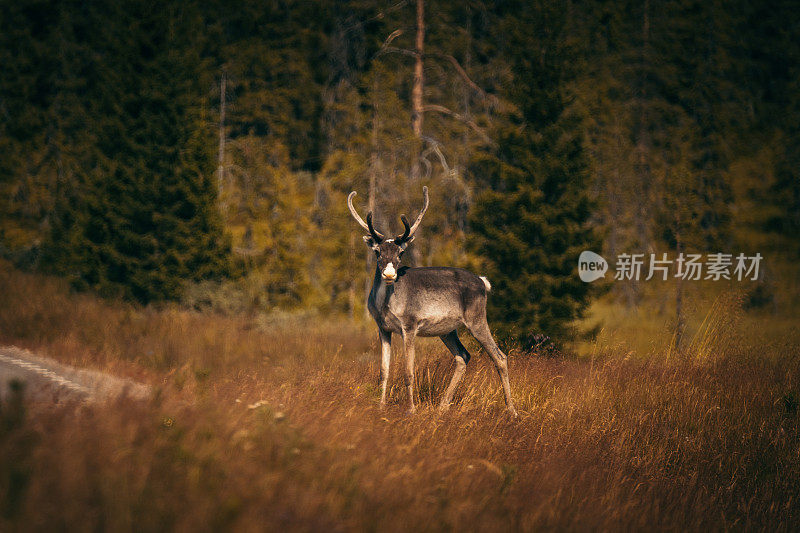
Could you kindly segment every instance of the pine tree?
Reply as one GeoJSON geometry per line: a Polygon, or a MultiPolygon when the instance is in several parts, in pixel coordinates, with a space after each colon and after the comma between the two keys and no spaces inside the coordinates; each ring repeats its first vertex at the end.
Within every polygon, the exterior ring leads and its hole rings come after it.
{"type": "Polygon", "coordinates": [[[482,152],[473,159],[470,173],[486,188],[477,195],[470,219],[471,229],[470,246],[493,285],[488,307],[490,321],[500,337],[531,348],[543,334],[561,342],[572,337],[571,322],[581,316],[590,296],[590,286],[580,281],[576,273],[578,255],[585,249],[597,249],[599,243],[588,222],[593,208],[587,192],[588,175],[578,119],[569,113],[564,91],[565,65],[572,60],[559,32],[565,23],[564,14],[547,7],[507,6],[510,11],[500,11],[499,34],[508,39],[507,49],[515,79],[507,96],[519,109],[519,114],[498,130],[496,150],[482,152]]]}
{"type": "Polygon", "coordinates": [[[767,218],[766,228],[777,233],[790,240],[789,246],[795,255],[800,255],[800,160],[800,102],[797,97],[800,92],[800,27],[796,15],[797,2],[785,1],[771,5],[767,8],[762,6],[753,45],[753,54],[762,59],[764,84],[768,87],[764,104],[759,113],[763,121],[762,128],[771,133],[771,143],[775,152],[774,180],[766,197],[765,211],[769,209],[776,212],[767,218]]]}
{"type": "Polygon", "coordinates": [[[35,248],[49,229],[54,207],[60,193],[69,189],[77,173],[94,162],[98,156],[93,129],[92,107],[103,84],[102,60],[93,50],[106,36],[102,21],[108,20],[106,8],[89,3],[77,9],[74,3],[41,1],[28,3],[3,3],[0,7],[0,60],[7,74],[0,79],[0,199],[4,208],[0,211],[0,248],[16,249],[35,248]]]}
{"type": "MultiPolygon", "coordinates": [[[[582,3],[576,10],[583,19],[574,33],[585,58],[572,88],[587,120],[587,146],[595,191],[599,193],[598,217],[607,229],[606,252],[612,258],[622,252],[639,253],[688,247],[714,251],[728,246],[730,242],[732,189],[727,174],[732,152],[732,134],[744,114],[741,75],[732,68],[737,24],[744,20],[735,7],[687,0],[664,3],[637,0],[612,4],[582,3]]],[[[635,305],[642,291],[638,280],[627,280],[613,285],[625,295],[628,305],[635,305]]]]}
{"type": "Polygon", "coordinates": [[[216,189],[213,179],[213,140],[203,126],[200,104],[202,95],[197,68],[201,65],[196,29],[199,22],[196,11],[174,3],[155,7],[143,2],[129,2],[107,23],[117,29],[119,44],[109,51],[110,78],[96,104],[95,128],[100,155],[94,166],[85,168],[72,190],[60,200],[47,249],[47,259],[52,269],[68,275],[76,286],[93,288],[105,294],[122,296],[144,302],[178,298],[186,282],[221,277],[228,272],[228,248],[215,202],[216,189]]]}

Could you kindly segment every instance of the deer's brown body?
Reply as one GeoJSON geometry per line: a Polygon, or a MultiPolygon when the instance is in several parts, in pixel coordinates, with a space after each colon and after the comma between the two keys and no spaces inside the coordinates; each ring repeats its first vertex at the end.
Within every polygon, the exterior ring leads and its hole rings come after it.
{"type": "Polygon", "coordinates": [[[409,397],[410,410],[414,412],[414,341],[417,336],[439,336],[455,358],[456,368],[440,404],[440,408],[447,409],[452,401],[453,394],[466,369],[470,355],[457,336],[457,328],[465,325],[490,356],[502,381],[507,407],[512,414],[517,415],[511,396],[506,356],[498,347],[491,334],[486,317],[486,300],[491,286],[487,280],[463,269],[446,267],[408,268],[399,266],[403,252],[411,242],[428,206],[427,188],[423,188],[425,204],[412,227],[402,215],[405,233],[393,239],[387,239],[372,226],[372,213],[368,213],[366,224],[352,206],[353,191],[348,198],[348,206],[353,216],[369,234],[363,239],[376,252],[377,262],[375,276],[368,300],[368,308],[378,327],[382,347],[381,378],[382,385],[381,404],[385,405],[391,353],[391,337],[393,333],[400,334],[403,339],[406,366],[405,379],[409,397]]]}

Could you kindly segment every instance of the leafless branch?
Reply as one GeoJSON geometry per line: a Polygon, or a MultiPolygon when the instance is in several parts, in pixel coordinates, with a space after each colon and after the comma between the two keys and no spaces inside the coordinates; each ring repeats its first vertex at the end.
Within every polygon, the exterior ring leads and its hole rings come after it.
{"type": "Polygon", "coordinates": [[[344,28],[345,33],[350,31],[354,29],[363,27],[366,23],[374,21],[383,19],[387,14],[406,6],[408,2],[407,0],[401,0],[393,5],[379,12],[373,16],[363,20],[359,21],[349,26],[344,28]]]}
{"type": "Polygon", "coordinates": [[[387,46],[382,48],[376,53],[375,57],[391,53],[395,53],[408,56],[414,58],[418,57],[416,51],[394,47],[387,46]]]}
{"type": "MultiPolygon", "coordinates": [[[[499,106],[499,101],[497,97],[488,93],[474,82],[455,57],[449,54],[433,53],[425,53],[423,57],[429,57],[444,60],[450,63],[456,72],[474,92],[478,93],[480,97],[486,100],[493,106],[499,106]]],[[[417,51],[389,46],[391,42],[403,33],[403,29],[399,29],[390,34],[374,57],[391,53],[395,53],[414,58],[417,58],[417,51]]]]}
{"type": "Polygon", "coordinates": [[[426,180],[430,178],[432,171],[432,166],[425,156],[427,154],[422,154],[420,157],[420,161],[422,162],[425,167],[425,172],[424,179],[426,180]]]}
{"type": "Polygon", "coordinates": [[[233,252],[239,255],[249,257],[253,257],[261,254],[263,250],[240,247],[233,247],[233,252]]]}
{"type": "Polygon", "coordinates": [[[389,35],[380,48],[383,49],[389,46],[394,39],[401,35],[402,35],[404,30],[401,29],[397,29],[389,35]]]}
{"type": "Polygon", "coordinates": [[[451,110],[444,106],[433,104],[428,104],[423,107],[423,111],[435,111],[452,117],[466,124],[482,138],[487,144],[494,144],[490,137],[486,133],[484,130],[473,121],[462,115],[451,110]]]}
{"type": "Polygon", "coordinates": [[[434,53],[430,53],[425,56],[448,61],[453,67],[462,79],[466,82],[468,86],[476,92],[483,98],[489,101],[493,105],[497,105],[498,101],[496,97],[487,93],[471,79],[465,70],[454,56],[448,54],[434,53]]]}
{"type": "Polygon", "coordinates": [[[443,153],[442,152],[440,146],[442,145],[438,141],[428,136],[423,136],[423,139],[431,146],[423,154],[422,158],[426,157],[429,152],[434,152],[438,157],[442,166],[447,174],[451,174],[452,170],[449,166],[443,153]]]}

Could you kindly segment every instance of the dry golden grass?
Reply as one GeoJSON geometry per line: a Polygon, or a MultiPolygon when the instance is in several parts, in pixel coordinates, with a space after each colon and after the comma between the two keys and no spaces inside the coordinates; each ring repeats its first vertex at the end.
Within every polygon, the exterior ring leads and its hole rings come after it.
{"type": "Polygon", "coordinates": [[[475,355],[450,412],[440,415],[435,408],[454,365],[440,341],[420,341],[417,369],[420,411],[407,416],[398,358],[393,362],[390,407],[378,409],[378,348],[373,329],[340,322],[266,324],[255,318],[220,318],[173,309],[142,309],[69,293],[58,280],[20,274],[2,266],[0,273],[0,343],[16,343],[69,363],[96,367],[152,383],[158,392],[151,402],[77,406],[3,404],[0,419],[0,530],[138,531],[389,530],[621,529],[698,530],[741,529],[792,530],[800,523],[800,446],[798,416],[800,368],[796,344],[776,340],[760,349],[738,339],[727,308],[708,318],[710,326],[684,350],[663,350],[648,357],[630,357],[626,351],[596,346],[586,358],[542,358],[514,352],[510,358],[511,385],[521,418],[512,421],[505,413],[499,382],[485,356],[469,346],[475,355]]]}

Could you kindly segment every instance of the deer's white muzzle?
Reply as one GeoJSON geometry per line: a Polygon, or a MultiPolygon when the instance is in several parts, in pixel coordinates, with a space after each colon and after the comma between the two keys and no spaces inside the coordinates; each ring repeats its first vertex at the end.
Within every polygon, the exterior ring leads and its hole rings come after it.
{"type": "Polygon", "coordinates": [[[391,283],[395,281],[397,277],[397,273],[392,263],[390,261],[385,268],[382,273],[383,279],[388,282],[391,283]]]}

